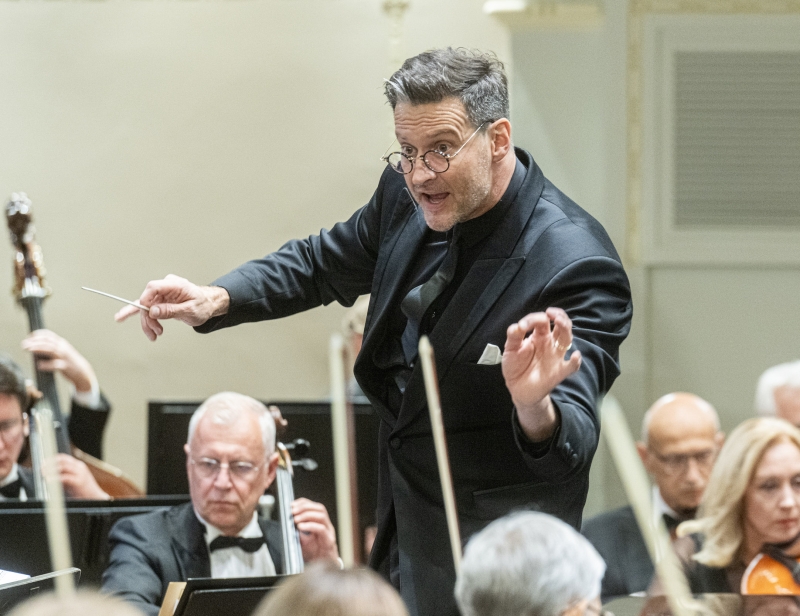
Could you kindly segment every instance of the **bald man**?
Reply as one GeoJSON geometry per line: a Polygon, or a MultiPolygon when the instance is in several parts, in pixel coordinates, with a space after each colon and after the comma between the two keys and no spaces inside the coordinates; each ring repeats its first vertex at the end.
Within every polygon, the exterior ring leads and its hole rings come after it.
{"type": "MultiPolygon", "coordinates": [[[[639,454],[654,483],[652,498],[655,510],[662,515],[671,534],[680,522],[694,517],[706,486],[716,455],[724,440],[717,413],[711,404],[696,395],[687,393],[673,393],[658,399],[646,413],[642,425],[642,441],[636,444],[639,454]]],[[[585,522],[582,531],[606,561],[607,569],[602,585],[602,601],[618,596],[645,591],[651,583],[654,569],[631,507],[627,506],[597,516],[585,522]]]]}

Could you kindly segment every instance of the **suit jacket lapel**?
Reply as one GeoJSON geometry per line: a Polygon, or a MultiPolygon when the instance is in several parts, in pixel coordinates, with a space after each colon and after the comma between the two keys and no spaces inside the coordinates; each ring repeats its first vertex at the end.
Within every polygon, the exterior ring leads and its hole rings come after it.
{"type": "MultiPolygon", "coordinates": [[[[493,233],[451,300],[430,335],[431,343],[435,351],[438,380],[443,380],[454,358],[508,286],[522,265],[534,239],[530,233],[523,235],[544,187],[544,178],[534,161],[530,158],[522,161],[528,169],[525,180],[513,205],[493,233]]],[[[408,383],[401,412],[395,427],[396,432],[413,422],[420,410],[424,408],[426,399],[420,365],[416,366],[408,383]]]]}
{"type": "Polygon", "coordinates": [[[204,536],[205,528],[194,513],[193,504],[190,502],[173,510],[174,515],[170,515],[170,532],[172,539],[172,544],[174,552],[182,569],[182,573],[185,579],[192,577],[211,577],[210,559],[204,536]]]}
{"type": "MultiPolygon", "coordinates": [[[[404,209],[402,204],[398,206],[399,211],[397,219],[399,230],[395,235],[397,239],[391,249],[384,252],[383,258],[383,274],[373,295],[374,304],[370,309],[370,313],[365,330],[365,336],[362,352],[358,355],[361,361],[357,361],[357,371],[363,367],[367,369],[373,366],[372,355],[378,345],[384,344],[388,317],[397,300],[397,294],[410,265],[419,249],[427,229],[422,213],[412,201],[406,190],[403,197],[408,201],[404,209]]],[[[396,418],[382,405],[372,404],[383,420],[393,425],[396,418]]],[[[380,262],[378,266],[380,272],[380,262]]]]}

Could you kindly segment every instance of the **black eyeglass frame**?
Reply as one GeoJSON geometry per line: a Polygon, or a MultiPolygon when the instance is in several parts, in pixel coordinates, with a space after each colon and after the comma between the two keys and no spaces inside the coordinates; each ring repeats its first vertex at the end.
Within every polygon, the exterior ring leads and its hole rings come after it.
{"type": "Polygon", "coordinates": [[[380,160],[386,162],[392,170],[403,175],[411,174],[414,168],[414,164],[417,159],[421,159],[427,168],[434,173],[443,173],[449,170],[451,160],[457,156],[485,125],[495,122],[495,120],[487,120],[482,123],[477,128],[458,149],[457,151],[451,154],[440,152],[432,149],[427,151],[422,155],[414,157],[406,155],[402,152],[398,151],[383,155],[380,160]],[[429,154],[433,154],[445,160],[447,166],[442,170],[437,170],[433,168],[427,158],[429,154]],[[401,159],[399,159],[397,165],[390,163],[389,159],[396,155],[406,159],[410,166],[408,171],[402,171],[401,159]]]}

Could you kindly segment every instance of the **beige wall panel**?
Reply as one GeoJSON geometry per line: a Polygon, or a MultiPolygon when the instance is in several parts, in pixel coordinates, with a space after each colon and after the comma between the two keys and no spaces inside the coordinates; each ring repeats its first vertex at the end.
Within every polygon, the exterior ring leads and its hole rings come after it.
{"type": "Polygon", "coordinates": [[[766,368],[778,363],[796,359],[800,354],[800,271],[793,269],[697,269],[655,269],[652,274],[651,327],[651,366],[650,394],[653,399],[673,391],[689,391],[708,399],[719,411],[724,429],[728,431],[753,414],[753,403],[757,379],[766,368]]]}
{"type": "MultiPolygon", "coordinates": [[[[22,189],[33,199],[39,238],[54,294],[45,307],[46,324],[75,343],[96,367],[101,384],[116,405],[106,437],[106,457],[144,483],[147,399],[200,399],[219,390],[232,389],[264,398],[318,398],[327,394],[327,339],[344,312],[336,305],[277,322],[249,325],[201,337],[181,324],[168,323],[165,337],[153,345],[144,338],[137,323],[114,324],[115,302],[80,291],[81,284],[134,298],[149,279],[173,273],[206,283],[240,263],[278,248],[287,239],[306,236],[345,218],[369,199],[383,166],[378,159],[388,144],[390,115],[381,95],[382,79],[388,75],[388,21],[376,0],[265,0],[261,2],[0,2],[0,198],[22,189]]],[[[408,50],[414,52],[436,45],[503,46],[504,31],[481,12],[481,1],[455,3],[436,1],[414,3],[407,20],[408,50]]],[[[0,297],[0,346],[28,366],[18,344],[28,325],[8,294],[0,297]]],[[[11,288],[9,247],[4,268],[0,263],[0,289],[11,288]]]]}

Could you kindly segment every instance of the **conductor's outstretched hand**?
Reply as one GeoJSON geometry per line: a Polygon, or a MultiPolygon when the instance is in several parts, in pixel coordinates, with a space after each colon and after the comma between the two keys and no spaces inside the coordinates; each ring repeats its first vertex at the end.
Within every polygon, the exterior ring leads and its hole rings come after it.
{"type": "Polygon", "coordinates": [[[556,386],[581,367],[581,354],[576,349],[566,361],[565,354],[572,344],[572,323],[565,311],[559,308],[548,308],[545,312],[531,313],[509,327],[502,360],[502,370],[507,388],[511,395],[523,431],[533,440],[542,440],[550,436],[557,425],[557,417],[549,395],[556,386]]]}
{"type": "Polygon", "coordinates": [[[138,300],[140,304],[149,308],[149,313],[128,305],[115,314],[115,320],[120,323],[138,312],[140,316],[142,329],[149,340],[154,341],[164,332],[160,320],[175,319],[192,326],[201,325],[213,317],[225,314],[229,308],[230,299],[226,290],[220,287],[198,286],[183,278],[170,274],[163,279],[149,282],[138,300]]]}

